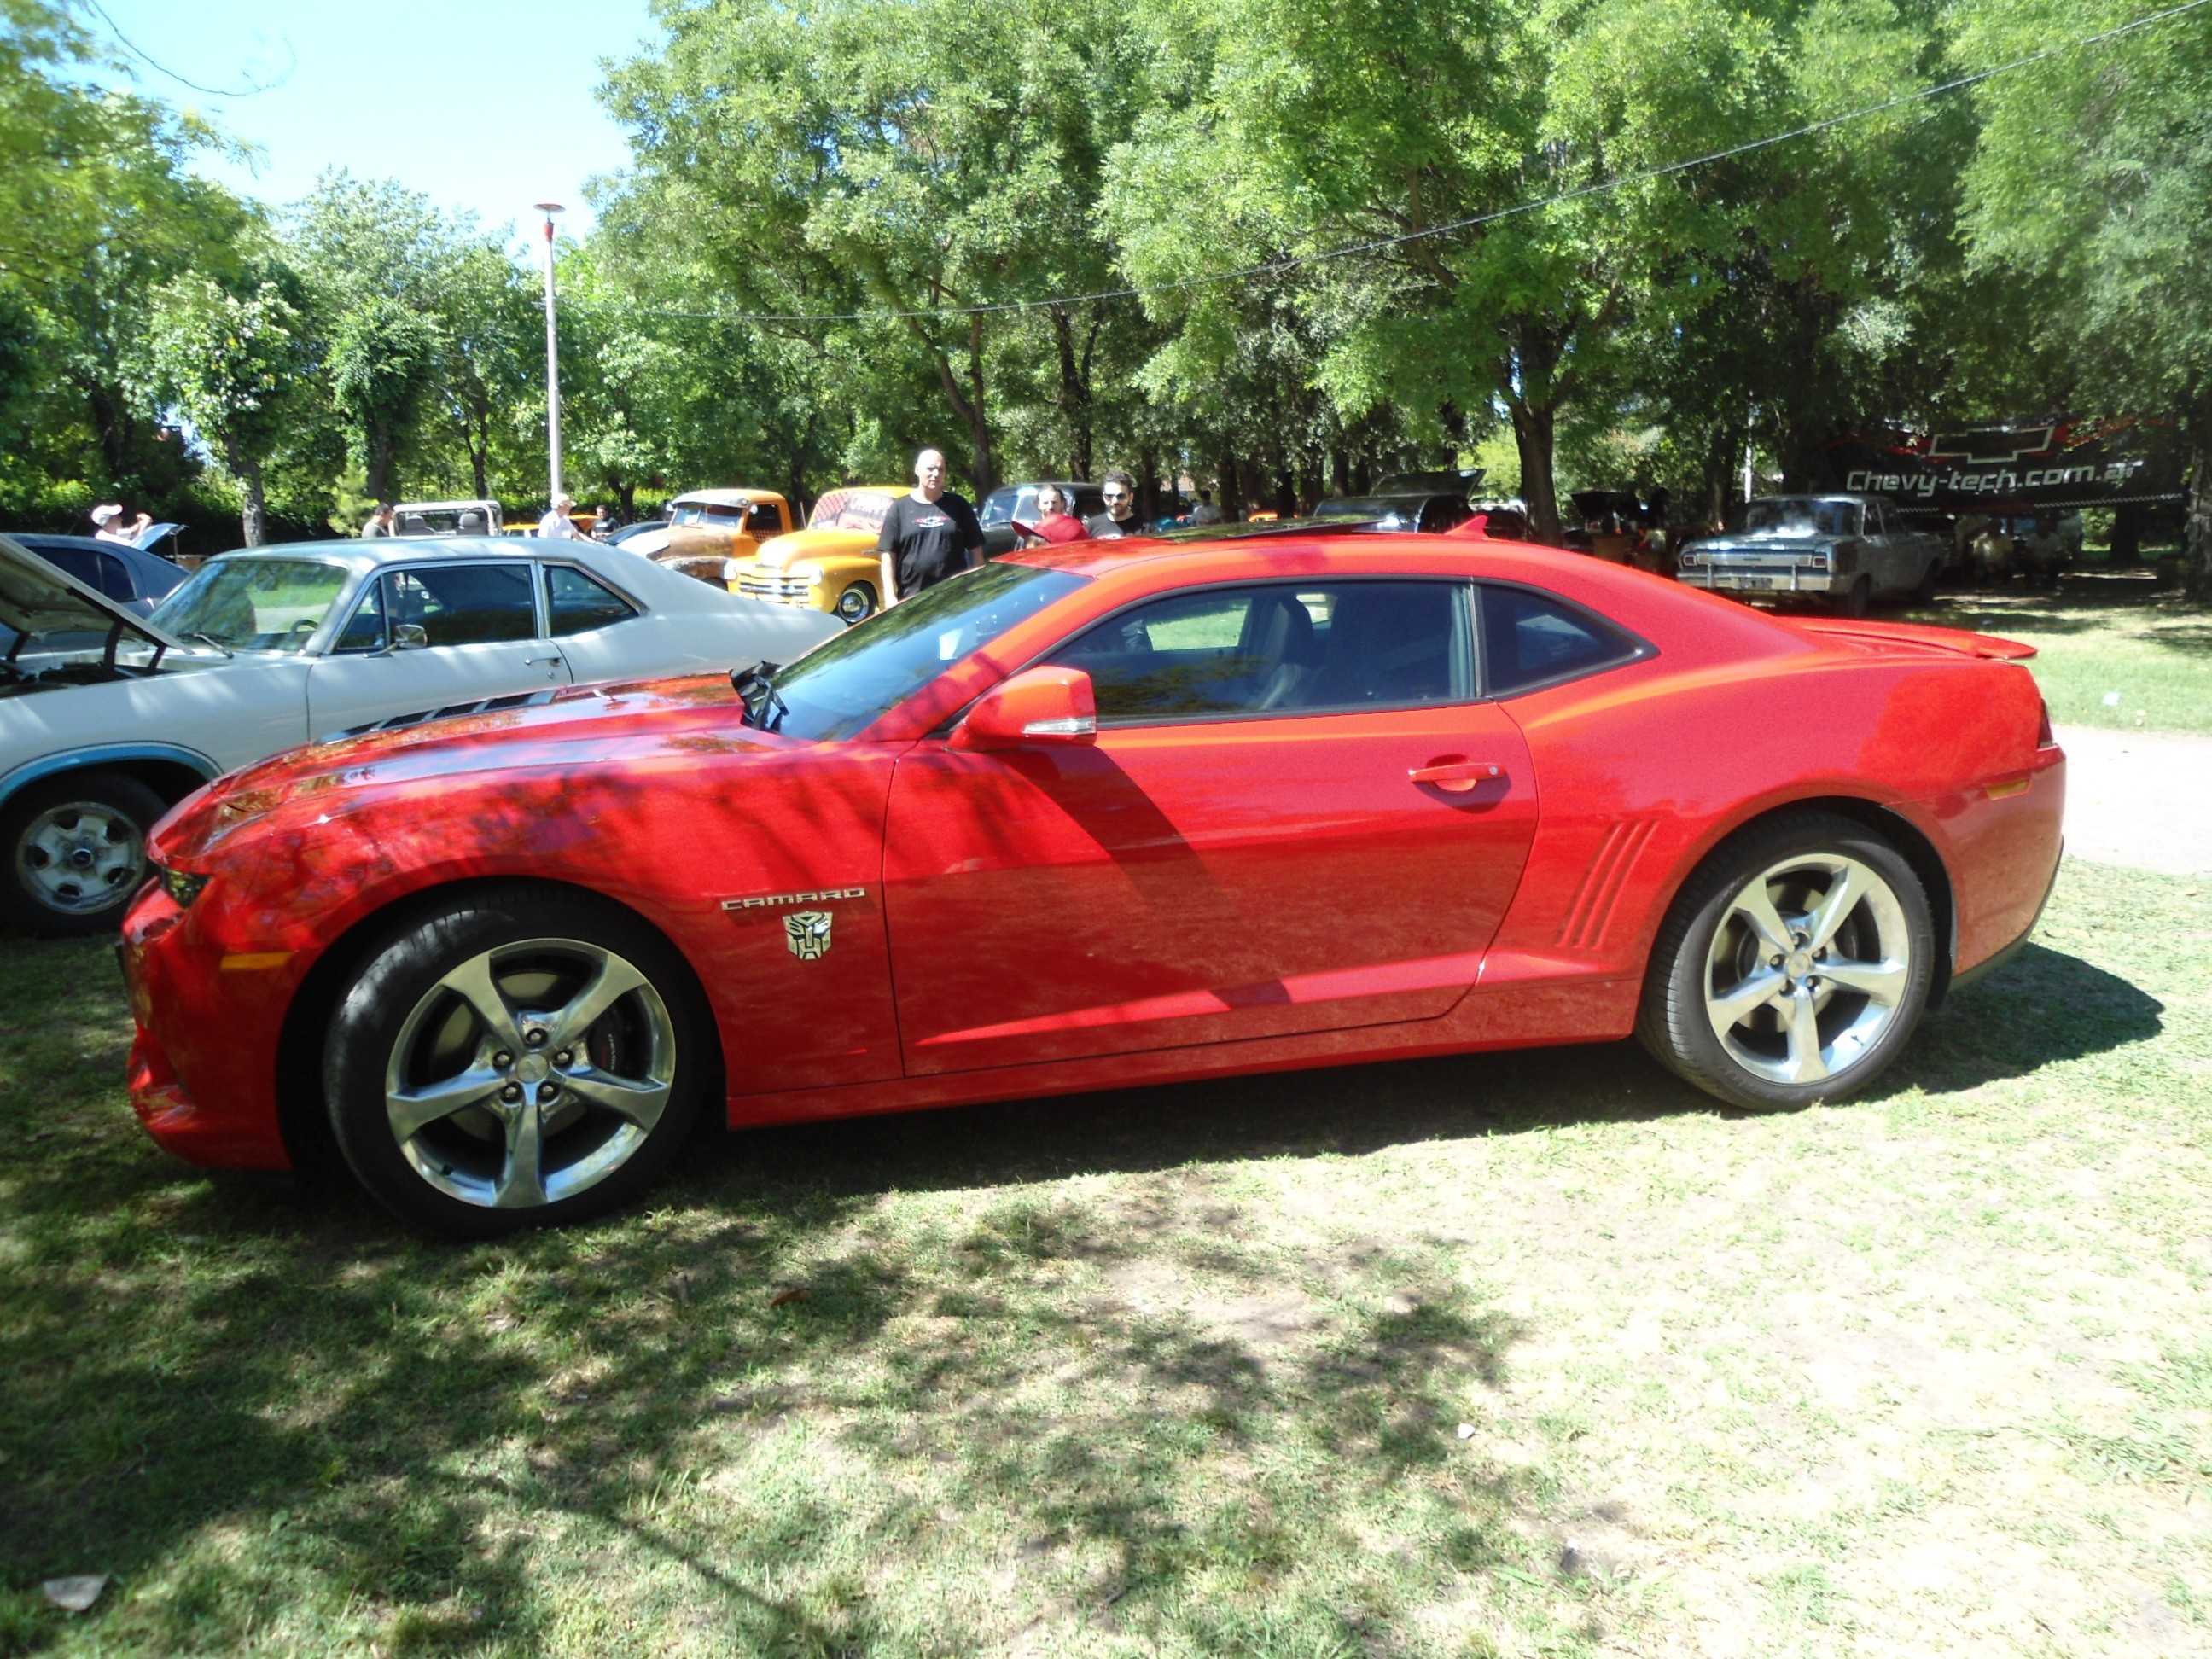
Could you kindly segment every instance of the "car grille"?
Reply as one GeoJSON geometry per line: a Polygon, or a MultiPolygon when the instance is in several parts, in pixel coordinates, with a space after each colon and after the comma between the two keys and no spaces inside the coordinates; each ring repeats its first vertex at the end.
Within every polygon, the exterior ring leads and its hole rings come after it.
{"type": "Polygon", "coordinates": [[[562,687],[520,694],[513,694],[399,714],[327,734],[317,741],[333,742],[379,732],[399,730],[436,720],[550,703],[562,687]]]}
{"type": "Polygon", "coordinates": [[[743,594],[775,602],[804,604],[809,600],[812,585],[805,579],[744,576],[739,580],[738,591],[743,594]]]}

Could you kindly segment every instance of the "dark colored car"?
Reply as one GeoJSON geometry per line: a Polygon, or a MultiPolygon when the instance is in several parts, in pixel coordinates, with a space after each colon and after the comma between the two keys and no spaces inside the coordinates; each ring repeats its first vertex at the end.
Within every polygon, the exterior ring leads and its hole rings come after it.
{"type": "Polygon", "coordinates": [[[19,532],[12,537],[20,545],[138,616],[149,616],[157,603],[185,580],[189,572],[167,559],[130,544],[70,535],[19,532]]]}
{"type": "Polygon", "coordinates": [[[1016,521],[1032,525],[1039,516],[1036,507],[1036,492],[1048,483],[1060,489],[1073,515],[1087,520],[1105,512],[1103,500],[1097,484],[1060,480],[1042,480],[1001,487],[985,497],[978,516],[985,537],[985,557],[1000,558],[1017,550],[1020,538],[1013,527],[1016,521]]]}
{"type": "Polygon", "coordinates": [[[1379,532],[1440,533],[1450,531],[1470,518],[1473,510],[1464,494],[1444,492],[1414,493],[1333,498],[1319,504],[1313,515],[1315,521],[1355,519],[1371,521],[1370,527],[1379,532]]]}

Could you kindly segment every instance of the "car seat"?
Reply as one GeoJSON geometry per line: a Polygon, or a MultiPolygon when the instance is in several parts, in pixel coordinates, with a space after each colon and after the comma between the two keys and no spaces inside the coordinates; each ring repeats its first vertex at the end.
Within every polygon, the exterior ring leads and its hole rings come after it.
{"type": "Polygon", "coordinates": [[[1332,617],[1325,656],[1304,702],[1315,707],[1351,707],[1371,703],[1401,703],[1441,700],[1450,696],[1455,593],[1447,584],[1351,584],[1340,590],[1332,617]]]}
{"type": "Polygon", "coordinates": [[[1308,698],[1302,695],[1311,684],[1322,653],[1310,611],[1295,594],[1285,591],[1268,593],[1257,599],[1246,624],[1242,655],[1256,661],[1258,679],[1249,707],[1256,713],[1303,706],[1308,698]]]}

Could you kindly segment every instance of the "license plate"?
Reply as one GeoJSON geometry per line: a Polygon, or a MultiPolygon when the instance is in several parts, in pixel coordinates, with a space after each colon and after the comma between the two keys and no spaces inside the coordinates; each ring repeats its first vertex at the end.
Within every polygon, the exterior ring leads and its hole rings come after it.
{"type": "Polygon", "coordinates": [[[1746,589],[1770,589],[1776,586],[1776,579],[1771,576],[1740,574],[1731,573],[1717,579],[1721,585],[1746,589]]]}

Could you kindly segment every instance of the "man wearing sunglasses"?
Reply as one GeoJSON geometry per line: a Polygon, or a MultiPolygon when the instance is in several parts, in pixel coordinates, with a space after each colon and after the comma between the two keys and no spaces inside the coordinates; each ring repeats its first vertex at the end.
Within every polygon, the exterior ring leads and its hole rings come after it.
{"type": "Polygon", "coordinates": [[[1087,520],[1086,526],[1093,538],[1109,539],[1139,535],[1142,532],[1136,518],[1135,483],[1131,473],[1116,468],[1104,474],[1101,492],[1107,511],[1087,520]]]}

